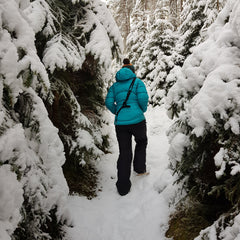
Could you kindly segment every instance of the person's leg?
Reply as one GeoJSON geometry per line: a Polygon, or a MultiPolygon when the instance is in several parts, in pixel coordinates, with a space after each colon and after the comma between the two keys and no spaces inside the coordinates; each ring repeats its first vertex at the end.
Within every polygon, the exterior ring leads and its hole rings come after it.
{"type": "Polygon", "coordinates": [[[130,178],[131,172],[132,152],[132,136],[130,132],[129,131],[128,126],[116,126],[116,133],[119,146],[119,156],[117,164],[118,175],[118,179],[116,184],[118,191],[120,195],[125,195],[130,191],[131,185],[130,178]]]}
{"type": "Polygon", "coordinates": [[[134,159],[133,163],[134,171],[138,173],[142,173],[146,172],[146,150],[148,139],[147,141],[147,136],[146,121],[144,120],[138,124],[134,125],[133,129],[132,127],[133,134],[135,138],[136,144],[135,150],[134,159]]]}

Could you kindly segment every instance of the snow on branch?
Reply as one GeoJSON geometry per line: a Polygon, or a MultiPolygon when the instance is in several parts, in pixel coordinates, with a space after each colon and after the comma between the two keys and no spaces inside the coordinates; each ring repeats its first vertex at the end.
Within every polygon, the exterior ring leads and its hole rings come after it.
{"type": "MultiPolygon", "coordinates": [[[[240,37],[239,32],[235,30],[240,25],[239,13],[233,9],[240,9],[240,3],[230,0],[219,15],[216,21],[209,29],[208,33],[209,37],[201,44],[193,49],[192,53],[185,61],[182,68],[178,69],[176,82],[170,90],[167,97],[166,106],[170,113],[174,112],[180,122],[184,125],[189,128],[188,136],[200,139],[210,135],[216,133],[218,137],[216,141],[220,148],[215,157],[215,164],[218,169],[215,173],[219,179],[225,172],[227,163],[231,168],[231,176],[240,172],[239,151],[237,142],[239,138],[240,130],[240,67],[239,63],[240,59],[239,43],[240,37]]],[[[179,131],[185,131],[182,129],[179,127],[179,131]]]]}
{"type": "Polygon", "coordinates": [[[42,93],[46,94],[50,84],[44,65],[41,62],[37,54],[36,48],[34,43],[35,39],[34,33],[31,27],[22,14],[22,12],[18,10],[14,1],[2,1],[4,2],[0,5],[2,13],[2,28],[3,28],[0,47],[1,63],[1,73],[4,79],[4,84],[10,87],[11,90],[13,103],[15,103],[18,95],[22,90],[24,86],[23,85],[26,79],[24,79],[24,71],[30,67],[32,74],[31,80],[29,77],[29,85],[35,89],[40,87],[41,84],[42,93]]]}
{"type": "Polygon", "coordinates": [[[43,63],[44,61],[45,67],[49,69],[51,73],[53,73],[56,67],[62,69],[66,70],[67,67],[71,67],[75,70],[76,70],[80,69],[85,59],[85,53],[84,48],[77,43],[73,43],[71,39],[70,39],[66,36],[60,33],[56,35],[47,43],[47,46],[44,52],[43,63]]]}
{"type": "Polygon", "coordinates": [[[57,21],[56,18],[51,11],[51,9],[49,5],[46,1],[42,0],[36,0],[32,2],[31,2],[29,6],[23,11],[26,15],[31,26],[35,33],[42,31],[45,36],[53,35],[56,30],[55,24],[53,23],[57,21]]]}
{"type": "Polygon", "coordinates": [[[91,54],[93,55],[95,59],[99,59],[99,64],[108,66],[111,64],[112,56],[111,47],[111,43],[107,33],[105,29],[98,20],[93,13],[89,11],[87,14],[87,19],[88,17],[89,21],[95,21],[91,24],[96,26],[94,30],[91,32],[90,36],[90,40],[85,47],[86,48],[86,52],[87,54],[91,54]]]}
{"type": "Polygon", "coordinates": [[[108,9],[107,10],[106,4],[100,1],[92,1],[92,5],[93,11],[96,15],[96,16],[107,32],[108,35],[111,41],[111,47],[114,43],[119,46],[120,50],[123,50],[123,44],[121,35],[119,31],[119,29],[113,17],[108,9]]]}
{"type": "Polygon", "coordinates": [[[113,52],[119,50],[121,51],[123,47],[122,39],[119,31],[117,26],[105,4],[99,1],[92,1],[89,6],[85,8],[86,12],[85,19],[80,23],[83,27],[83,31],[86,35],[90,31],[90,35],[89,42],[85,45],[86,53],[89,53],[94,56],[95,59],[99,59],[99,63],[106,67],[110,66],[113,56],[113,52]],[[118,48],[117,50],[113,48],[118,48]]]}

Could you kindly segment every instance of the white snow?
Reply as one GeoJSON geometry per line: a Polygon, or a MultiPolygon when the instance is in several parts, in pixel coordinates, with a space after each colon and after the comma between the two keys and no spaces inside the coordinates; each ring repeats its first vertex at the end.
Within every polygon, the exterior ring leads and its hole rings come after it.
{"type": "Polygon", "coordinates": [[[26,210],[26,201],[31,207],[31,211],[34,212],[33,222],[26,231],[31,230],[41,239],[41,230],[39,227],[50,215],[50,210],[57,208],[56,217],[58,221],[67,220],[68,214],[64,206],[68,195],[68,188],[66,180],[63,175],[62,166],[65,161],[64,147],[58,135],[58,129],[54,127],[48,116],[47,111],[42,100],[37,94],[35,90],[41,90],[41,96],[46,97],[50,84],[47,72],[37,53],[35,45],[35,31],[30,24],[31,17],[27,18],[24,12],[24,8],[30,5],[25,1],[3,0],[0,3],[0,27],[1,31],[0,46],[0,73],[1,77],[0,90],[0,133],[0,211],[0,239],[9,240],[21,221],[26,221],[30,210],[26,210]],[[9,90],[12,108],[7,109],[4,103],[3,87],[9,90]],[[14,109],[14,104],[23,97],[27,100],[24,110],[14,109]],[[29,85],[24,83],[31,76],[29,85]],[[24,121],[19,120],[23,117],[24,121]],[[29,212],[26,215],[25,210],[29,212]]]}
{"type": "Polygon", "coordinates": [[[227,150],[223,149],[225,148],[220,148],[219,152],[215,155],[214,159],[216,167],[220,167],[221,168],[217,171],[216,172],[216,177],[219,178],[223,175],[226,168],[226,162],[223,160],[225,156],[227,150]]]}
{"type": "Polygon", "coordinates": [[[83,31],[87,32],[88,31],[95,26],[93,30],[90,35],[90,40],[85,47],[86,53],[89,54],[90,52],[95,59],[99,59],[99,64],[104,66],[108,68],[111,64],[112,60],[112,49],[117,42],[117,47],[121,52],[123,49],[123,45],[122,38],[120,34],[119,30],[110,12],[107,8],[106,4],[101,1],[91,1],[90,6],[90,11],[86,8],[86,19],[82,22],[84,22],[83,27],[83,31]]]}
{"type": "Polygon", "coordinates": [[[177,162],[179,162],[181,161],[181,157],[184,151],[184,147],[188,146],[190,142],[189,139],[189,137],[184,134],[180,133],[177,133],[173,138],[171,142],[170,148],[169,149],[168,154],[172,160],[171,163],[172,164],[175,166],[177,162]]]}
{"type": "Polygon", "coordinates": [[[48,67],[51,73],[53,73],[56,67],[66,70],[67,67],[71,67],[72,69],[76,70],[80,69],[82,65],[85,60],[85,51],[83,47],[79,45],[77,46],[72,43],[72,41],[65,36],[61,34],[57,34],[47,43],[47,47],[44,51],[44,54],[43,61],[47,69],[48,67]]]}
{"type": "Polygon", "coordinates": [[[131,177],[132,185],[130,193],[123,197],[118,194],[115,186],[116,178],[116,164],[118,156],[118,146],[114,131],[114,126],[110,124],[111,144],[112,153],[106,155],[98,162],[97,166],[100,172],[100,182],[99,184],[102,188],[97,197],[91,200],[81,196],[70,196],[68,206],[74,222],[74,227],[67,230],[67,239],[72,240],[82,239],[87,240],[147,240],[145,239],[153,240],[166,239],[164,235],[167,228],[169,216],[171,211],[170,203],[176,196],[176,186],[172,184],[174,179],[168,165],[169,163],[167,154],[168,148],[168,143],[166,131],[170,125],[170,121],[167,116],[163,106],[152,109],[150,106],[146,115],[148,130],[148,137],[147,164],[151,175],[138,177],[133,172],[131,177]]]}
{"type": "Polygon", "coordinates": [[[97,24],[95,30],[91,32],[90,40],[86,46],[86,52],[87,54],[91,53],[94,57],[95,59],[99,59],[99,63],[101,64],[105,64],[108,66],[110,66],[112,58],[111,45],[110,39],[109,39],[107,31],[106,31],[104,26],[101,24],[99,19],[95,17],[94,13],[89,11],[86,15],[87,15],[88,22],[92,21],[91,25],[97,24]]]}
{"type": "Polygon", "coordinates": [[[54,21],[58,21],[57,20],[52,13],[50,9],[50,7],[47,2],[40,0],[36,0],[32,2],[31,2],[28,7],[24,9],[24,12],[27,16],[29,22],[31,26],[35,33],[42,31],[47,36],[52,35],[55,31],[56,33],[56,29],[54,25],[54,21]]]}
{"type": "MultiPolygon", "coordinates": [[[[177,69],[169,73],[168,78],[169,82],[174,78],[174,74],[177,74],[178,78],[176,82],[170,90],[166,99],[166,106],[170,109],[169,116],[173,115],[169,103],[174,103],[181,109],[186,109],[180,113],[183,120],[187,122],[193,129],[191,133],[199,137],[210,131],[219,127],[219,119],[224,122],[220,128],[231,131],[234,135],[239,135],[240,130],[239,125],[240,120],[239,113],[240,96],[239,81],[240,72],[239,63],[240,55],[239,48],[240,44],[238,32],[235,27],[239,26],[239,14],[230,9],[239,9],[239,2],[230,0],[218,17],[215,23],[208,30],[209,38],[204,42],[192,50],[193,53],[187,58],[181,70],[177,69]],[[225,20],[229,17],[229,23],[225,20]]],[[[216,164],[220,169],[216,172],[216,176],[220,177],[225,173],[226,157],[219,157],[222,155],[219,153],[216,158],[216,164]]],[[[239,163],[233,163],[234,169],[232,168],[231,174],[236,174],[240,169],[239,163]]]]}
{"type": "Polygon", "coordinates": [[[0,200],[1,198],[0,205],[0,239],[9,240],[10,240],[9,234],[13,233],[13,232],[17,226],[18,223],[21,218],[20,211],[21,206],[23,202],[23,192],[21,183],[18,182],[16,174],[11,171],[11,166],[7,164],[5,165],[0,167],[0,200]]]}

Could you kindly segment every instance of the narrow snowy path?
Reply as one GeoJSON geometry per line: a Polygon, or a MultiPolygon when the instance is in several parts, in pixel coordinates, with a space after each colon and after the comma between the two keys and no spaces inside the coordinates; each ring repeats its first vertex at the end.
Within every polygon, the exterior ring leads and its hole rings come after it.
{"type": "Polygon", "coordinates": [[[75,227],[67,231],[67,239],[72,240],[165,240],[164,233],[167,227],[168,218],[170,212],[169,203],[174,195],[175,190],[172,185],[173,179],[167,167],[168,163],[167,150],[168,152],[168,141],[166,135],[166,131],[170,125],[170,121],[167,117],[164,107],[158,107],[153,109],[149,109],[146,115],[148,130],[148,139],[149,141],[147,153],[147,164],[150,171],[150,175],[140,177],[133,174],[131,178],[132,184],[131,192],[127,195],[123,197],[119,196],[115,188],[116,176],[116,162],[118,155],[118,149],[113,126],[112,127],[112,149],[113,153],[105,156],[99,163],[99,168],[101,176],[101,182],[102,190],[95,199],[89,200],[84,197],[73,196],[69,197],[69,206],[70,212],[73,217],[75,227]]]}

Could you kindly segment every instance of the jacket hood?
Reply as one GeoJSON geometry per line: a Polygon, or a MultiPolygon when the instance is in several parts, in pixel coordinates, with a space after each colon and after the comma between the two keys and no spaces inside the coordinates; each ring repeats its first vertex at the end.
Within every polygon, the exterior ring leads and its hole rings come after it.
{"type": "Polygon", "coordinates": [[[116,74],[116,81],[124,81],[135,78],[136,76],[136,74],[132,72],[133,71],[128,68],[121,68],[116,74]]]}

